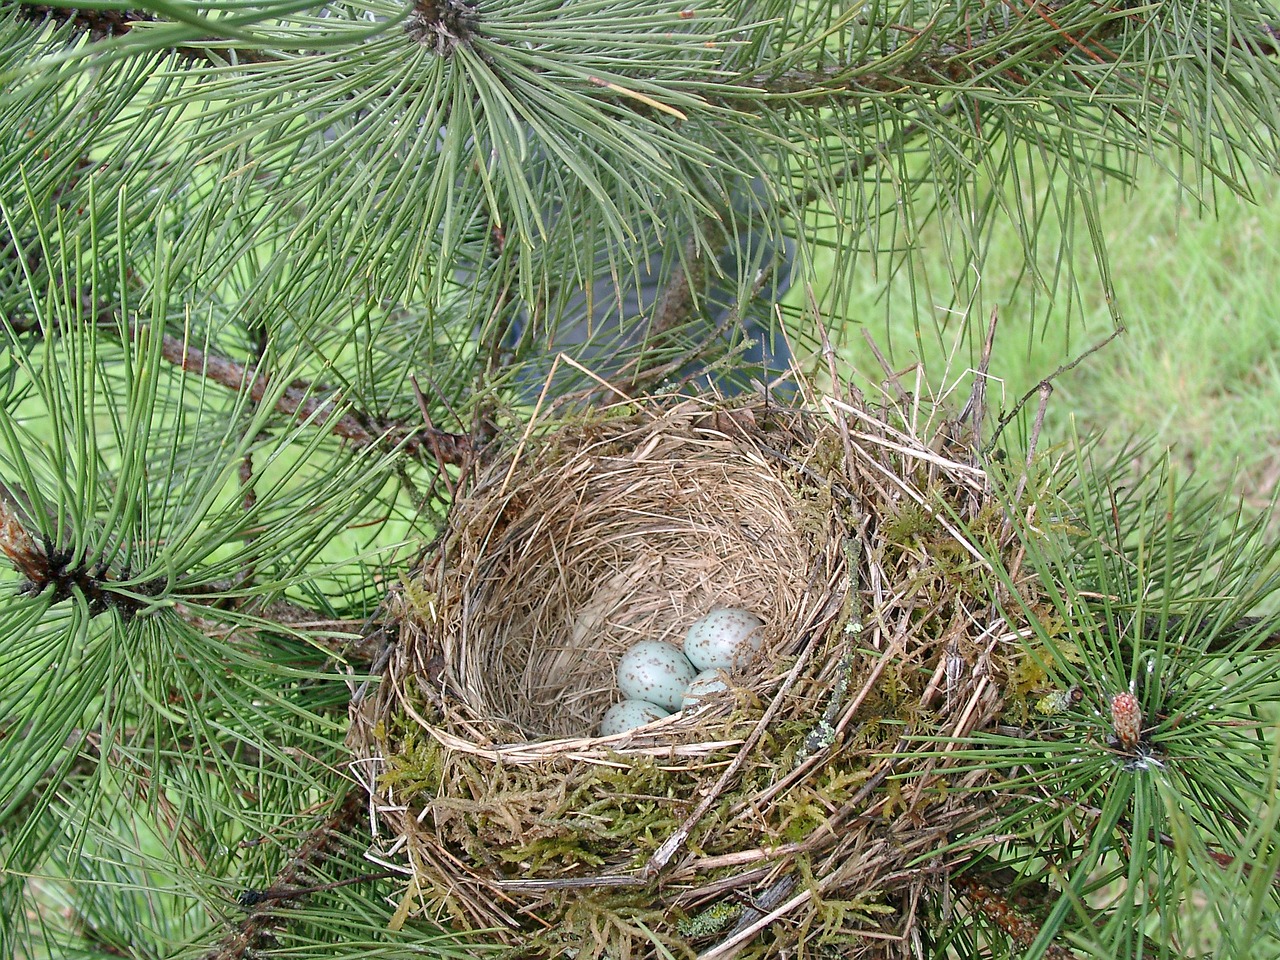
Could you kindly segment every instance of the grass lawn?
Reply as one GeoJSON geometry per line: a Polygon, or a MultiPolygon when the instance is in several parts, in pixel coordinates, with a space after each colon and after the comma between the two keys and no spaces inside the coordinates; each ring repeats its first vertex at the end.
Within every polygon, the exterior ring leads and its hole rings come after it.
{"type": "MultiPolygon", "coordinates": [[[[1067,437],[1072,417],[1081,435],[1105,431],[1104,448],[1114,449],[1133,435],[1154,437],[1157,453],[1168,447],[1174,462],[1219,489],[1235,488],[1251,507],[1266,506],[1280,478],[1280,307],[1273,291],[1280,268],[1280,190],[1273,181],[1255,182],[1256,204],[1220,191],[1215,210],[1199,204],[1153,163],[1142,169],[1133,190],[1110,183],[1101,202],[1101,226],[1109,247],[1116,299],[1126,333],[1056,381],[1044,435],[1050,441],[1067,437]]],[[[1006,409],[1042,378],[1110,333],[1113,328],[1101,284],[1086,285],[1096,274],[1086,237],[1082,236],[1075,269],[1083,290],[1082,303],[1069,312],[1065,295],[1045,310],[1044,297],[1033,307],[1026,278],[1018,279],[1022,256],[1010,229],[996,235],[981,278],[985,302],[971,327],[982,334],[992,302],[998,306],[1001,320],[991,374],[999,380],[991,396],[1006,409]]],[[[951,356],[947,382],[957,379],[973,362],[973,331],[965,340],[960,316],[936,306],[917,339],[907,296],[900,297],[885,322],[884,281],[869,269],[867,283],[855,291],[847,315],[868,318],[865,329],[898,369],[924,359],[935,387],[951,356]]],[[[884,374],[858,329],[841,341],[841,354],[863,376],[878,381],[884,374]]],[[[919,263],[933,277],[946,277],[940,244],[929,245],[919,263]]]]}

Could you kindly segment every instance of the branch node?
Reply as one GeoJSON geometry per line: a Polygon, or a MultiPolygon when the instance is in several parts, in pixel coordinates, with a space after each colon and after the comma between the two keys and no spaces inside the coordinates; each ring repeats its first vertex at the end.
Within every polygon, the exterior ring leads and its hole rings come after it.
{"type": "Polygon", "coordinates": [[[433,47],[437,55],[449,56],[458,46],[469,43],[474,33],[477,20],[476,6],[463,0],[417,0],[405,24],[406,33],[424,46],[433,47]]]}

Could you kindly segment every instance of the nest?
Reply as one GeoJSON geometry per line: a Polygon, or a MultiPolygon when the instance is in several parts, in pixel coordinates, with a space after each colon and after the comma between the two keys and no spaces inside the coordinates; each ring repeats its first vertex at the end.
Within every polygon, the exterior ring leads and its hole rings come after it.
{"type": "Polygon", "coordinates": [[[374,799],[382,860],[410,874],[399,917],[423,916],[513,947],[517,955],[590,957],[877,956],[906,953],[917,925],[935,921],[950,871],[967,857],[962,837],[989,813],[976,773],[948,773],[944,743],[990,721],[1003,699],[1001,645],[1020,629],[994,612],[989,576],[1000,561],[1004,515],[963,444],[944,431],[923,441],[897,415],[852,401],[812,400],[806,409],[659,399],[601,411],[521,440],[461,493],[430,558],[393,598],[400,632],[382,683],[357,707],[351,738],[374,799]],[[600,715],[619,698],[613,671],[622,652],[639,638],[679,641],[692,623],[715,606],[745,607],[765,621],[763,652],[719,697],[644,727],[606,738],[595,735],[600,715]]]}

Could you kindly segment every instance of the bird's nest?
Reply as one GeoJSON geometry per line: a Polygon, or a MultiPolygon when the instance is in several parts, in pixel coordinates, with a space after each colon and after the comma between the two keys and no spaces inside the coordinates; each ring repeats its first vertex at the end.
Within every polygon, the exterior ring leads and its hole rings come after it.
{"type": "Polygon", "coordinates": [[[382,858],[409,874],[399,916],[421,915],[514,947],[518,956],[625,957],[884,955],[905,951],[919,924],[936,921],[950,871],[968,857],[964,836],[989,814],[981,774],[948,771],[946,744],[989,722],[1004,699],[1022,625],[999,617],[990,596],[1005,561],[1007,518],[982,469],[948,423],[917,431],[921,410],[872,409],[858,399],[810,399],[796,408],[665,399],[628,403],[526,435],[460,494],[434,552],[394,597],[400,637],[379,687],[357,707],[351,737],[373,797],[382,858]],[[716,606],[745,607],[765,621],[763,650],[722,695],[648,726],[604,738],[596,735],[599,717],[619,696],[614,675],[619,656],[638,639],[680,640],[691,623],[716,606]]]}

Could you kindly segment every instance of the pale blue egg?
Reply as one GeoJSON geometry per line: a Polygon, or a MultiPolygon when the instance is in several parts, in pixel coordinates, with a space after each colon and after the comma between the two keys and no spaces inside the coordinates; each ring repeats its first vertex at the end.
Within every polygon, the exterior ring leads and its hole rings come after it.
{"type": "Polygon", "coordinates": [[[630,730],[669,716],[670,712],[657,704],[639,699],[627,699],[613,705],[607,710],[600,724],[599,736],[610,736],[630,730]]]}
{"type": "Polygon", "coordinates": [[[696,675],[687,688],[682,700],[681,709],[686,710],[700,706],[704,700],[729,689],[724,676],[724,671],[717,668],[702,671],[696,675]]]}
{"type": "Polygon", "coordinates": [[[619,661],[617,671],[619,689],[625,698],[649,701],[671,711],[679,709],[686,688],[697,672],[683,653],[674,645],[661,641],[639,641],[625,652],[619,661]]]}
{"type": "Polygon", "coordinates": [[[762,620],[746,610],[717,607],[690,627],[684,642],[684,654],[699,671],[715,669],[735,670],[746,667],[759,651],[763,643],[762,620]]]}

